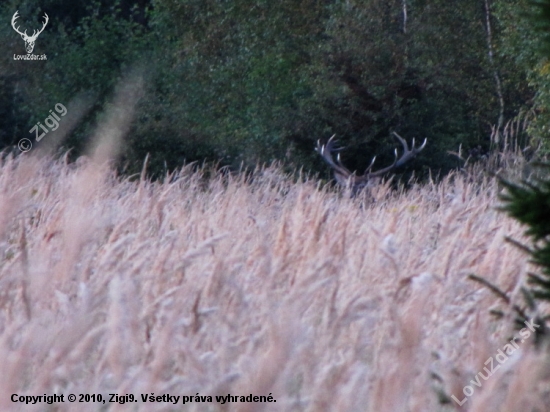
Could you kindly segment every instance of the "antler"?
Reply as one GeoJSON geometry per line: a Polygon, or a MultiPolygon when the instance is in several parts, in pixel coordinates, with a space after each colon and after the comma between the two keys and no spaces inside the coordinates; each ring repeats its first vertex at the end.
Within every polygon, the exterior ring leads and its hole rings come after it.
{"type": "Polygon", "coordinates": [[[49,17],[48,17],[47,13],[44,13],[45,20],[43,24],[43,27],[36,34],[33,34],[33,37],[38,36],[45,28],[49,21],[49,17]]]}
{"type": "Polygon", "coordinates": [[[16,11],[12,18],[12,19],[11,23],[13,28],[16,32],[22,36],[27,36],[26,33],[26,29],[24,33],[20,32],[18,27],[15,26],[16,19],[20,16],[18,16],[18,11],[16,11]]]}
{"type": "Polygon", "coordinates": [[[427,137],[419,148],[415,147],[415,138],[412,142],[412,148],[410,148],[405,140],[395,132],[392,132],[395,136],[402,144],[404,151],[401,157],[398,158],[398,152],[395,148],[395,159],[392,164],[382,169],[372,172],[371,171],[377,156],[374,156],[370,164],[363,175],[357,176],[346,168],[341,162],[339,153],[335,161],[332,156],[332,152],[342,150],[334,148],[334,135],[329,139],[326,145],[321,145],[319,140],[315,149],[329,165],[333,169],[335,177],[338,183],[345,185],[349,184],[354,192],[366,185],[371,178],[377,178],[394,169],[403,165],[414,157],[423,150],[427,143],[427,137]]]}
{"type": "Polygon", "coordinates": [[[47,14],[45,12],[44,14],[45,20],[42,27],[39,31],[33,30],[33,34],[31,37],[31,39],[36,40],[36,39],[40,33],[44,30],[46,26],[49,21],[49,18],[47,14]]]}
{"type": "MultiPolygon", "coordinates": [[[[369,177],[378,177],[394,169],[403,165],[413,158],[419,153],[423,150],[427,143],[427,137],[421,146],[417,148],[415,146],[415,140],[413,137],[412,144],[412,149],[410,149],[405,139],[404,139],[395,132],[393,132],[394,135],[401,143],[403,145],[404,151],[403,155],[398,159],[398,153],[397,149],[394,150],[395,156],[395,160],[393,164],[385,168],[372,173],[368,173],[369,177]]],[[[374,157],[367,171],[368,172],[372,166],[376,157],[374,157]]]]}
{"type": "Polygon", "coordinates": [[[11,23],[14,30],[19,34],[26,40],[31,41],[35,41],[38,36],[45,28],[49,20],[47,13],[44,13],[45,20],[43,24],[43,27],[38,31],[33,29],[33,33],[31,37],[26,34],[26,30],[22,33],[23,32],[19,31],[19,27],[16,27],[15,24],[18,17],[18,11],[15,11],[17,12],[13,15],[11,23]]]}
{"type": "Polygon", "coordinates": [[[334,171],[335,177],[338,183],[345,185],[347,181],[352,174],[340,161],[340,156],[341,155],[337,154],[336,163],[332,157],[332,152],[342,150],[340,149],[335,149],[333,145],[335,143],[334,139],[336,135],[333,135],[328,141],[326,145],[321,145],[320,140],[317,141],[317,144],[315,149],[322,157],[334,171]]]}

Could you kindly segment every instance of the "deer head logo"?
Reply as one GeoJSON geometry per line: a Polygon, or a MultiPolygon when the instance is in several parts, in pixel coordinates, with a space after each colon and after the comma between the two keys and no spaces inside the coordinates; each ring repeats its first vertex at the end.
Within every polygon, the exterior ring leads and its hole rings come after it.
{"type": "Polygon", "coordinates": [[[20,34],[25,43],[25,47],[28,54],[31,54],[34,48],[36,39],[42,32],[46,26],[49,20],[48,14],[44,13],[44,18],[45,20],[41,29],[37,31],[34,29],[32,36],[27,36],[26,30],[23,32],[19,31],[19,27],[16,27],[15,23],[18,17],[18,10],[13,16],[11,23],[14,30],[19,34],[20,34]]]}

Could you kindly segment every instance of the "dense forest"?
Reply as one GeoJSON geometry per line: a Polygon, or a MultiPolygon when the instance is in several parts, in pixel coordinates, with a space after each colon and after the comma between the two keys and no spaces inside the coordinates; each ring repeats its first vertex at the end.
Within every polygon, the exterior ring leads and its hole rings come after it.
{"type": "Polygon", "coordinates": [[[460,164],[449,152],[459,150],[475,159],[513,145],[547,148],[544,141],[550,118],[547,108],[550,98],[550,65],[537,48],[546,32],[533,30],[533,15],[541,12],[540,5],[526,0],[461,0],[460,5],[446,0],[283,0],[279,1],[165,0],[110,1],[8,0],[0,8],[3,23],[0,33],[4,51],[0,71],[0,148],[11,148],[33,128],[58,102],[70,109],[78,102],[86,102],[80,119],[60,148],[76,156],[86,150],[92,131],[109,109],[115,89],[129,73],[138,70],[146,77],[134,118],[125,139],[120,162],[128,172],[138,172],[149,153],[149,170],[155,175],[181,166],[186,162],[211,162],[236,169],[279,160],[288,168],[329,173],[313,149],[316,141],[336,134],[345,151],[341,154],[352,169],[363,170],[375,153],[382,163],[391,160],[394,130],[408,139],[428,137],[429,146],[403,171],[423,176],[430,170],[444,173],[460,164]],[[42,27],[45,12],[50,20],[36,42],[34,53],[48,55],[44,61],[15,60],[12,56],[26,52],[23,42],[10,23],[18,10],[17,24],[29,33],[42,27]],[[506,134],[507,126],[515,121],[515,133],[506,134]]]}

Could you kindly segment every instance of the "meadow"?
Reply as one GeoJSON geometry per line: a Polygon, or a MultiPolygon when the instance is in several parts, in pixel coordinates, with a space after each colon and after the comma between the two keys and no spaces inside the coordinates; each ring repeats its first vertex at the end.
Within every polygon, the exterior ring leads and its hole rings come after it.
{"type": "Polygon", "coordinates": [[[391,190],[388,183],[354,199],[311,178],[291,179],[275,167],[259,168],[248,176],[187,167],[154,183],[142,176],[118,177],[110,167],[88,158],[69,165],[66,160],[26,155],[3,157],[0,168],[0,411],[341,411],[544,411],[548,404],[548,360],[538,355],[528,339],[485,380],[477,375],[512,337],[509,309],[495,294],[467,277],[472,273],[487,279],[515,299],[530,265],[525,253],[504,240],[507,235],[524,242],[522,227],[497,209],[499,186],[493,178],[480,178],[474,183],[469,175],[456,172],[436,183],[415,184],[408,190],[391,190]],[[25,404],[25,396],[64,394],[64,402],[25,404]],[[245,402],[227,396],[263,396],[271,402],[245,402]],[[489,310],[503,310],[505,319],[496,319],[489,310]],[[466,384],[474,390],[470,397],[463,395],[466,384]],[[77,396],[76,403],[67,402],[69,393],[77,396]],[[460,406],[450,396],[466,401],[460,406]]]}

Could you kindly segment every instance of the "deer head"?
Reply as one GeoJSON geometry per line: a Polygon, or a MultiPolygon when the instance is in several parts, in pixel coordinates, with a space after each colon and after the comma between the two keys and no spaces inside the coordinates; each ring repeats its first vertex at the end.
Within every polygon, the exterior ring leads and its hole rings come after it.
{"type": "Polygon", "coordinates": [[[49,20],[48,14],[44,13],[45,20],[42,27],[39,31],[34,30],[31,36],[26,35],[26,30],[23,32],[19,31],[19,27],[14,26],[17,18],[18,18],[18,10],[17,12],[13,15],[11,23],[13,28],[17,33],[21,35],[21,36],[25,42],[25,47],[28,54],[31,54],[34,48],[35,42],[40,33],[44,30],[49,20]]]}
{"type": "Polygon", "coordinates": [[[415,147],[415,140],[412,141],[412,148],[410,148],[405,140],[394,131],[394,136],[400,141],[405,152],[398,159],[398,152],[395,148],[395,160],[391,165],[373,172],[372,170],[376,157],[375,155],[363,175],[357,175],[351,172],[341,163],[339,153],[334,161],[332,152],[342,150],[334,148],[334,135],[329,139],[326,145],[321,145],[320,141],[317,142],[316,150],[334,171],[335,178],[338,183],[351,189],[352,194],[356,194],[359,190],[369,185],[373,179],[379,178],[398,167],[403,165],[414,157],[423,150],[427,143],[427,138],[419,148],[415,147]]]}

